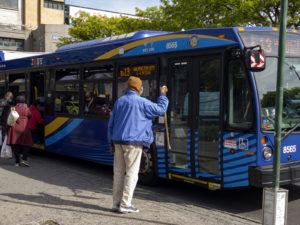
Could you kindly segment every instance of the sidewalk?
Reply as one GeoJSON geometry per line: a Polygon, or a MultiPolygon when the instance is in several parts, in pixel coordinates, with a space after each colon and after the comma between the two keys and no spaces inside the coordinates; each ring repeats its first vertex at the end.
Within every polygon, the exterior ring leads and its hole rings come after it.
{"type": "Polygon", "coordinates": [[[150,188],[141,186],[137,188],[134,200],[135,205],[140,209],[141,213],[123,215],[111,212],[112,175],[109,169],[104,171],[81,167],[79,163],[76,164],[55,159],[38,156],[31,157],[31,167],[27,168],[21,167],[14,167],[12,160],[0,160],[0,225],[38,225],[42,224],[46,225],[55,225],[55,223],[42,223],[48,220],[54,221],[60,225],[81,225],[120,224],[129,225],[148,224],[169,225],[173,224],[230,225],[257,225],[259,223],[215,210],[202,207],[185,202],[171,195],[163,195],[156,192],[154,188],[150,188]]]}

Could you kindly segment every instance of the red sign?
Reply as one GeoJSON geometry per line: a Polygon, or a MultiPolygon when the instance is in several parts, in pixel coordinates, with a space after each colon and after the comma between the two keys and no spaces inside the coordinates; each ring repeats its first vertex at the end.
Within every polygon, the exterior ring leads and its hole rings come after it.
{"type": "Polygon", "coordinates": [[[235,139],[225,139],[224,142],[224,148],[237,149],[237,143],[235,139]]]}
{"type": "Polygon", "coordinates": [[[254,54],[251,53],[250,58],[251,68],[253,69],[257,69],[264,68],[265,66],[265,54],[262,52],[261,51],[258,55],[258,56],[254,54]]]}

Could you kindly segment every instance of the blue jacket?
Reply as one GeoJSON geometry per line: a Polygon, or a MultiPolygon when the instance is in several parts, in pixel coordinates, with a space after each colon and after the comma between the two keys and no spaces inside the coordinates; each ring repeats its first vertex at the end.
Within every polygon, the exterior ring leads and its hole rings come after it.
{"type": "Polygon", "coordinates": [[[123,96],[118,99],[114,105],[113,111],[109,121],[108,128],[108,142],[141,145],[149,147],[153,141],[152,122],[152,118],[163,115],[166,111],[168,106],[168,98],[163,95],[159,96],[156,103],[154,103],[149,100],[145,98],[140,96],[137,92],[129,89],[123,96]]]}

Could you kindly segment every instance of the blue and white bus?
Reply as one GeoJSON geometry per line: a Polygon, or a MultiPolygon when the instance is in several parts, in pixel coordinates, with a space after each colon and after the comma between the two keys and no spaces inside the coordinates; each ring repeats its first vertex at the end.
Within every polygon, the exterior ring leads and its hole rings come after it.
{"type": "MultiPolygon", "coordinates": [[[[116,99],[121,96],[126,88],[126,82],[129,75],[139,76],[143,81],[145,97],[154,101],[158,95],[159,85],[166,84],[169,88],[168,95],[170,102],[167,114],[171,149],[167,147],[164,116],[154,121],[153,130],[156,138],[150,149],[144,149],[139,179],[145,183],[153,183],[159,178],[179,180],[204,186],[212,190],[225,188],[256,187],[263,187],[272,185],[272,169],[274,146],[274,125],[277,65],[278,59],[278,30],[274,28],[260,28],[235,28],[197,29],[179,32],[141,31],[124,35],[68,45],[61,47],[54,53],[0,62],[0,95],[7,90],[26,95],[29,104],[38,98],[43,104],[42,110],[46,122],[42,147],[45,151],[78,158],[112,166],[113,158],[107,140],[107,125],[111,110],[116,99]],[[266,56],[266,66],[264,70],[251,68],[246,52],[248,47],[260,45],[266,56]]],[[[300,33],[295,30],[288,30],[286,56],[284,70],[284,106],[282,127],[284,136],[282,143],[281,162],[281,185],[292,185],[298,182],[300,177],[300,33]]]]}

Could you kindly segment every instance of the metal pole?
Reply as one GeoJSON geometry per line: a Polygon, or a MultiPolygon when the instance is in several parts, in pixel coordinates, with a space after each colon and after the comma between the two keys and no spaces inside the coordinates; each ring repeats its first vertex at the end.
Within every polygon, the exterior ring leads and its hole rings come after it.
{"type": "Polygon", "coordinates": [[[275,156],[273,165],[274,181],[273,185],[275,189],[278,189],[280,185],[280,163],[281,143],[281,125],[282,121],[283,101],[283,85],[282,87],[283,79],[283,69],[285,57],[286,35],[286,29],[287,19],[286,21],[288,5],[288,0],[281,0],[280,28],[279,43],[278,53],[279,59],[278,57],[277,76],[276,101],[276,107],[275,130],[275,156]]]}

